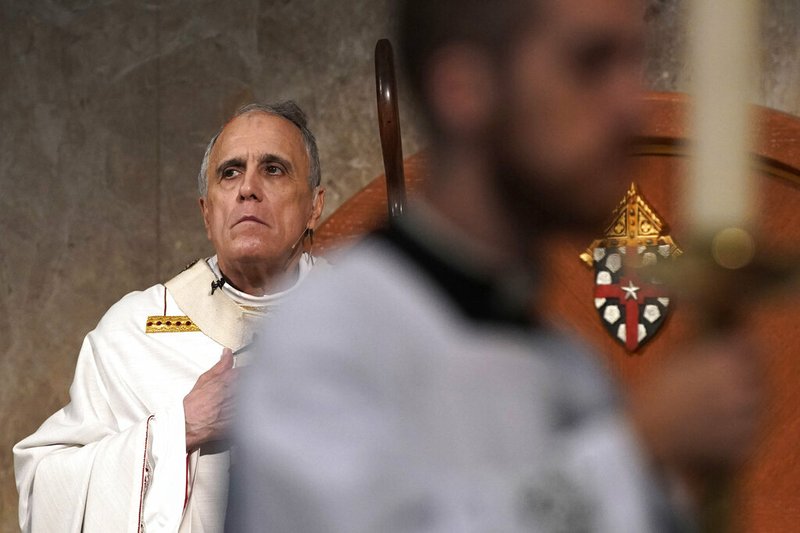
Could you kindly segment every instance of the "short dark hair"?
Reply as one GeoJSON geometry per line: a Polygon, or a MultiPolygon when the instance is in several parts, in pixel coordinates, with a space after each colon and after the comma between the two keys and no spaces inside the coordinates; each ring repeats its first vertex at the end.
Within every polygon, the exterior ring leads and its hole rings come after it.
{"type": "MultiPolygon", "coordinates": [[[[307,126],[307,119],[305,114],[295,102],[290,100],[273,104],[252,103],[239,108],[230,120],[249,113],[258,112],[283,118],[294,124],[300,131],[309,160],[309,174],[308,178],[309,186],[313,189],[321,184],[321,170],[316,139],[307,126]]],[[[206,197],[208,186],[208,169],[211,152],[225,126],[222,126],[212,138],[206,148],[198,175],[198,192],[201,197],[206,197]]]]}
{"type": "Polygon", "coordinates": [[[529,26],[541,0],[397,0],[397,14],[400,63],[413,90],[423,106],[427,106],[423,89],[425,74],[432,56],[440,49],[450,43],[461,42],[477,46],[496,56],[500,57],[514,40],[519,30],[529,26]]]}

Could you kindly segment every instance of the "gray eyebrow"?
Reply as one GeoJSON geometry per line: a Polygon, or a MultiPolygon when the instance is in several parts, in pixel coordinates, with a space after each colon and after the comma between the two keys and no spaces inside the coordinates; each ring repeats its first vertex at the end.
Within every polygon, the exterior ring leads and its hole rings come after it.
{"type": "Polygon", "coordinates": [[[246,166],[246,160],[240,157],[235,157],[226,160],[222,162],[217,166],[216,173],[217,176],[220,176],[222,172],[226,167],[233,166],[243,167],[246,166]]]}
{"type": "Polygon", "coordinates": [[[288,160],[276,154],[269,153],[259,156],[259,164],[274,163],[282,164],[285,168],[288,173],[292,173],[293,169],[292,163],[288,160]]]}
{"type": "MultiPolygon", "coordinates": [[[[260,165],[271,163],[277,163],[285,167],[287,172],[291,173],[293,169],[293,166],[289,160],[279,155],[271,153],[267,153],[259,156],[258,161],[260,165]]],[[[246,167],[247,162],[246,159],[239,157],[233,157],[222,162],[217,166],[216,175],[220,176],[224,169],[230,166],[242,167],[246,167]]]]}

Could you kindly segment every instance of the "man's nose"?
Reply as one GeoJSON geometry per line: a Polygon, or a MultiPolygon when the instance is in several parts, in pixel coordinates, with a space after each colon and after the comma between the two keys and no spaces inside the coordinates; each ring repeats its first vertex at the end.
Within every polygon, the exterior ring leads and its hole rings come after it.
{"type": "Polygon", "coordinates": [[[645,106],[643,98],[644,89],[641,70],[629,68],[620,72],[611,88],[609,100],[614,111],[615,118],[619,126],[628,130],[632,135],[639,132],[644,118],[645,106]]]}
{"type": "Polygon", "coordinates": [[[261,190],[259,178],[257,170],[248,168],[245,172],[240,183],[239,192],[239,199],[242,201],[247,200],[251,200],[261,201],[263,196],[263,191],[261,190]]]}

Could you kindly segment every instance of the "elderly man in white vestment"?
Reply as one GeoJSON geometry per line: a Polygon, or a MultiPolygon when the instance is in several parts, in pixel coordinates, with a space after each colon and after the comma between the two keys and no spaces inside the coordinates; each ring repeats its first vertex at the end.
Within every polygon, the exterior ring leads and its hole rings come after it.
{"type": "Polygon", "coordinates": [[[641,0],[406,0],[401,3],[401,57],[432,130],[431,172],[422,198],[395,223],[361,243],[331,271],[304,285],[274,320],[266,323],[260,346],[265,355],[242,384],[242,416],[235,428],[241,469],[233,473],[229,511],[230,531],[285,533],[500,532],[629,533],[687,531],[687,518],[671,492],[670,473],[681,466],[737,462],[751,444],[757,420],[759,389],[747,350],[732,339],[687,348],[648,378],[626,405],[593,355],[543,319],[534,297],[546,236],[556,231],[594,232],[625,190],[625,168],[638,124],[644,9],[641,0]]]}
{"type": "Polygon", "coordinates": [[[57,532],[222,531],[228,491],[229,448],[227,432],[231,417],[232,393],[256,324],[308,275],[315,261],[303,250],[321,215],[324,199],[317,148],[302,111],[292,101],[273,105],[252,104],[239,110],[209,143],[198,178],[201,213],[216,256],[198,261],[165,284],[127,295],[110,309],[83,343],[70,392],[70,402],[14,448],[20,520],[22,531],[57,532]]]}

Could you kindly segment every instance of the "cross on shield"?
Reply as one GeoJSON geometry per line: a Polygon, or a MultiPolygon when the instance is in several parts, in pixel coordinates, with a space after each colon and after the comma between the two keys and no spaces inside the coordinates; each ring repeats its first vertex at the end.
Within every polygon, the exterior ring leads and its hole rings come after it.
{"type": "Polygon", "coordinates": [[[603,238],[595,240],[581,257],[588,265],[593,266],[595,274],[594,305],[606,330],[630,352],[634,352],[657,333],[664,323],[670,308],[670,299],[665,287],[653,274],[659,270],[654,268],[659,262],[673,259],[682,253],[670,236],[664,234],[664,224],[632,184],[629,190],[615,212],[611,223],[607,228],[603,238]]]}
{"type": "Polygon", "coordinates": [[[663,285],[655,279],[644,279],[637,272],[637,268],[630,266],[632,262],[623,260],[634,254],[639,255],[638,264],[654,265],[658,261],[658,257],[669,257],[670,252],[668,244],[655,247],[635,247],[607,248],[599,247],[594,249],[595,279],[594,304],[605,327],[613,337],[623,344],[629,352],[633,352],[653,336],[659,329],[667,316],[670,300],[663,285]]]}

